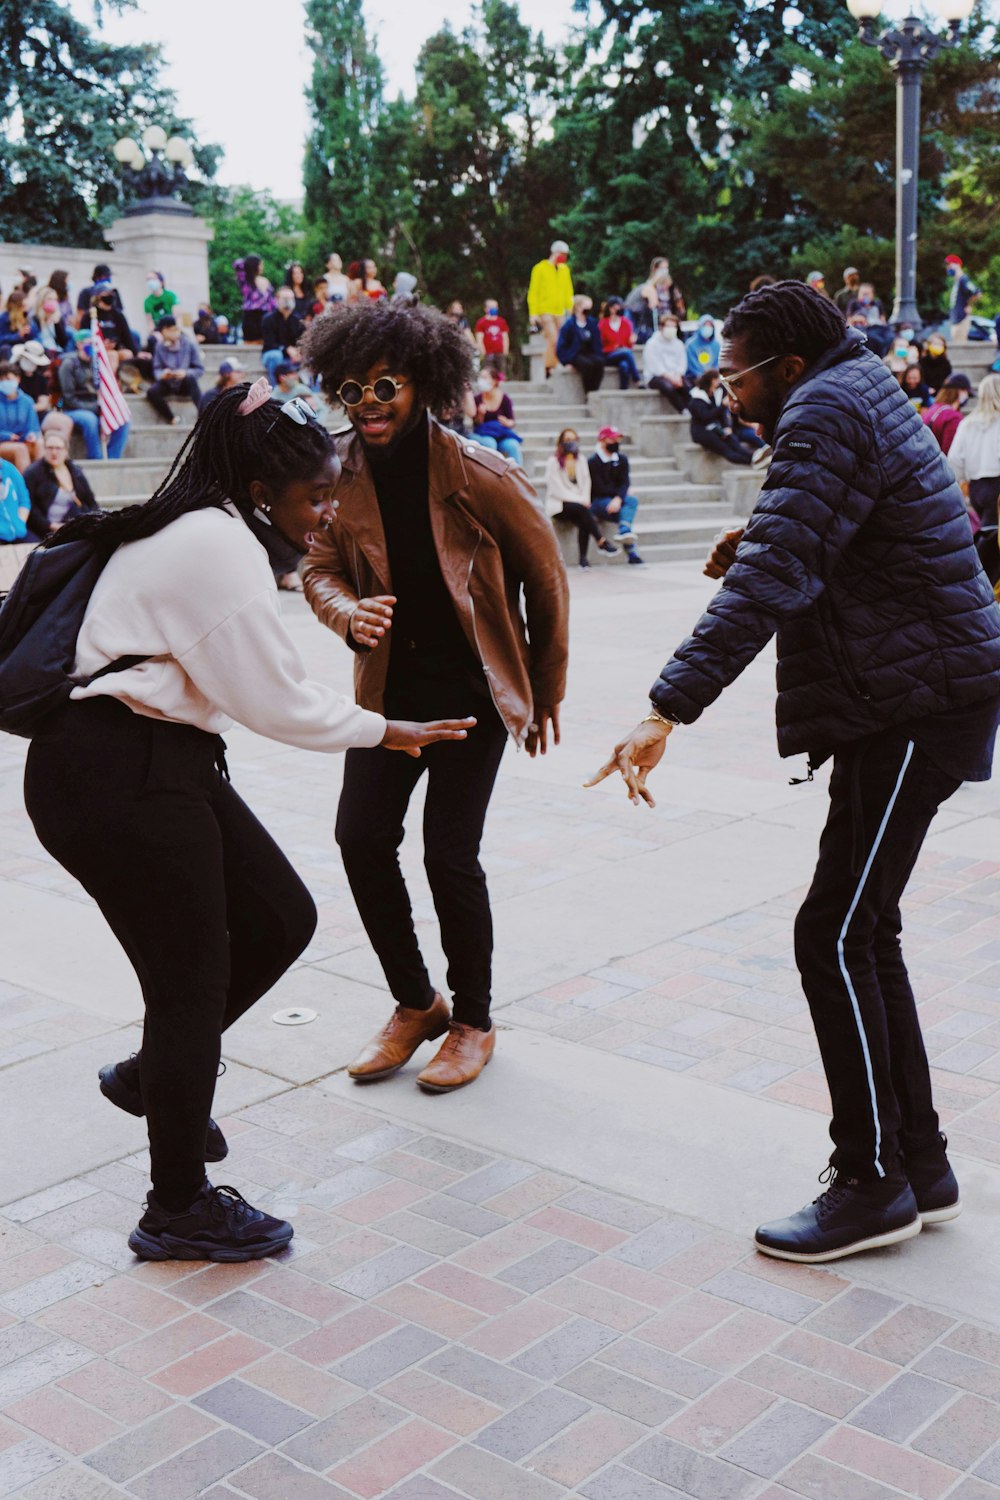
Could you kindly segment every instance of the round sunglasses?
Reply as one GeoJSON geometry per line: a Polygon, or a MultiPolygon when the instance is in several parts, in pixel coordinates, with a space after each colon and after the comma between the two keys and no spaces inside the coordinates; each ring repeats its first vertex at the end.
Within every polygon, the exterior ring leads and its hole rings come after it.
{"type": "Polygon", "coordinates": [[[390,404],[396,399],[400,391],[409,382],[384,375],[371,384],[364,384],[355,380],[345,380],[336,392],[338,398],[345,407],[359,406],[363,401],[366,392],[371,391],[375,401],[384,404],[390,404]]]}

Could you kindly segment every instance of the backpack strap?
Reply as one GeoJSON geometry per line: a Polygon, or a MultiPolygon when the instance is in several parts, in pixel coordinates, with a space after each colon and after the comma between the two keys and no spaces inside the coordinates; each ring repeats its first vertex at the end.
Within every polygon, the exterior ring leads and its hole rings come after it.
{"type": "Polygon", "coordinates": [[[126,670],[151,659],[147,656],[126,656],[113,661],[90,676],[87,680],[87,685],[104,676],[126,670]]]}

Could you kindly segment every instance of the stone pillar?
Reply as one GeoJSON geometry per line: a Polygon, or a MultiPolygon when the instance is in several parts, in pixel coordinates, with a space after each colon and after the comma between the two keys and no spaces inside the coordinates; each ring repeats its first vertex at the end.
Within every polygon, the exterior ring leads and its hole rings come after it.
{"type": "Polygon", "coordinates": [[[144,333],[146,325],[143,307],[146,274],[151,268],[163,273],[168,288],[177,294],[179,321],[188,327],[196,314],[199,302],[209,300],[208,245],[215,233],[204,220],[192,213],[155,211],[130,214],[116,220],[104,233],[115,254],[122,256],[119,286],[131,327],[144,333]]]}

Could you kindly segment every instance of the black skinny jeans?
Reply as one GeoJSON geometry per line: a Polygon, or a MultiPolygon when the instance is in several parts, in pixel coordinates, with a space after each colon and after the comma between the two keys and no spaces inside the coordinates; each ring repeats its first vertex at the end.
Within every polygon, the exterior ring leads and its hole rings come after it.
{"type": "Polygon", "coordinates": [[[886,731],[845,747],[835,755],[830,787],[831,803],[812,886],[795,922],[795,955],[812,1016],[832,1100],[833,1165],[850,1176],[870,1181],[898,1170],[901,1162],[939,1153],[938,1118],[933,1107],[930,1075],[915,1002],[902,955],[900,901],[935,813],[962,783],[936,766],[902,731],[886,731]]]}
{"type": "Polygon", "coordinates": [[[189,1204],[204,1182],[204,1145],[218,1071],[221,1034],[275,984],[309,942],[317,924],[314,902],[284,854],[220,773],[222,741],[198,729],[139,716],[114,699],[72,702],[56,712],[30,746],[25,775],[25,803],[41,843],[95,900],[136,970],[146,1007],[139,1079],[148,1123],[154,1195],[166,1209],[179,1209],[189,1204]]]}
{"type": "Polygon", "coordinates": [[[704,429],[692,435],[694,442],[719,455],[730,462],[739,465],[750,465],[752,461],[751,455],[739,442],[732,433],[726,433],[719,429],[704,429]]]}
{"type": "Polygon", "coordinates": [[[668,400],[676,412],[681,413],[687,410],[690,404],[689,394],[685,386],[677,387],[673,386],[664,376],[653,376],[647,382],[647,388],[656,390],[668,400]]]}
{"type": "Polygon", "coordinates": [[[603,539],[598,518],[589,507],[579,502],[563,501],[562,509],[553,519],[569,523],[577,530],[579,559],[582,563],[587,557],[589,541],[591,537],[598,543],[603,539]]]}
{"type": "Polygon", "coordinates": [[[146,400],[164,420],[171,421],[174,415],[167,399],[168,394],[178,398],[188,398],[194,402],[196,409],[200,408],[202,395],[197,378],[190,375],[181,380],[156,380],[146,392],[146,400]]]}
{"type": "Polygon", "coordinates": [[[444,742],[424,748],[419,759],[381,748],[348,750],[335,834],[358,910],[396,1003],[413,1009],[428,1009],[435,992],[417,942],[410,900],[398,861],[408,803],[423,773],[428,777],[423,823],[425,867],[439,924],[456,1022],[486,1028],[489,1024],[493,927],[485,874],[478,859],[485,818],[506,740],[506,730],[483,684],[473,687],[458,677],[442,682],[414,677],[403,687],[387,690],[385,712],[392,719],[423,720],[474,715],[478,722],[465,741],[444,742]]]}

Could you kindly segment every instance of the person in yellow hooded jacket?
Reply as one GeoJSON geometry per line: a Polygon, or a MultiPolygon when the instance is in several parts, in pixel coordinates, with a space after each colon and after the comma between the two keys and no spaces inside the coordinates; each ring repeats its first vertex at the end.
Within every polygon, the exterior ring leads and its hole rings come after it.
{"type": "Polygon", "coordinates": [[[552,243],[549,256],[535,264],[531,273],[527,298],[529,318],[540,326],[546,343],[545,364],[547,376],[557,364],[556,345],[560,327],[572,309],[573,297],[573,283],[568,263],[569,248],[565,241],[557,240],[552,243]]]}

